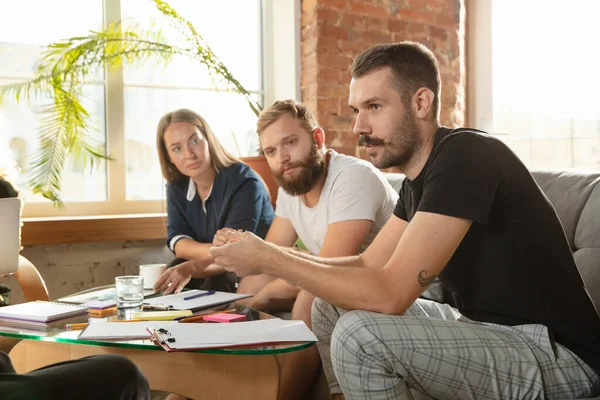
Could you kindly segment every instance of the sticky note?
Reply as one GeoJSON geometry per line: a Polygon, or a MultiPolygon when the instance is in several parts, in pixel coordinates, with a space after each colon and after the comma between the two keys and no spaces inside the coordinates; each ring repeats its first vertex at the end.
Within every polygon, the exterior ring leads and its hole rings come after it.
{"type": "Polygon", "coordinates": [[[203,320],[207,322],[217,322],[226,323],[233,322],[246,321],[246,315],[241,314],[225,313],[219,313],[204,317],[203,320]]]}

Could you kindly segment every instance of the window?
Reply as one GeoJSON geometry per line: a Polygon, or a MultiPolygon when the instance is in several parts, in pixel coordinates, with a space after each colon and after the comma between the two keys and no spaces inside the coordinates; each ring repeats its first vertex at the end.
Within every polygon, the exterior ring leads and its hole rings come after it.
{"type": "MultiPolygon", "coordinates": [[[[85,103],[91,113],[95,129],[93,133],[114,161],[100,163],[91,174],[83,171],[72,159],[66,160],[62,177],[62,198],[65,202],[65,210],[57,209],[48,201],[31,193],[27,187],[29,162],[38,149],[37,130],[44,99],[37,99],[29,104],[5,102],[0,108],[0,146],[11,151],[13,158],[21,169],[16,180],[26,199],[24,216],[87,215],[164,212],[165,192],[156,150],[156,126],[162,114],[180,108],[190,108],[201,114],[208,122],[226,148],[234,154],[243,157],[257,154],[258,139],[255,133],[256,118],[242,97],[233,93],[215,91],[206,70],[198,63],[185,59],[175,59],[166,66],[158,63],[147,63],[143,66],[124,65],[122,69],[110,72],[100,71],[85,87],[85,103]]],[[[277,98],[298,98],[299,88],[298,0],[225,0],[217,2],[206,0],[172,0],[168,3],[185,18],[190,21],[236,78],[263,104],[269,104],[277,98]],[[272,32],[279,29],[277,37],[272,32]],[[278,72],[272,73],[276,64],[278,72]]],[[[121,19],[145,27],[153,23],[161,27],[170,42],[177,36],[150,0],[91,0],[84,2],[73,0],[42,2],[35,0],[24,0],[10,5],[11,12],[0,13],[0,84],[29,79],[44,45],[62,38],[83,35],[100,27],[103,22],[121,19]],[[26,15],[31,8],[36,8],[37,19],[16,19],[13,15],[26,15]]]]}
{"type": "Polygon", "coordinates": [[[600,10],[600,3],[592,0],[580,0],[567,3],[556,3],[538,0],[525,2],[516,0],[479,0],[468,2],[469,90],[469,119],[472,126],[485,130],[499,137],[531,168],[576,168],[600,170],[600,105],[596,96],[600,89],[600,82],[597,78],[598,57],[596,40],[600,35],[600,27],[595,20],[600,10]]]}

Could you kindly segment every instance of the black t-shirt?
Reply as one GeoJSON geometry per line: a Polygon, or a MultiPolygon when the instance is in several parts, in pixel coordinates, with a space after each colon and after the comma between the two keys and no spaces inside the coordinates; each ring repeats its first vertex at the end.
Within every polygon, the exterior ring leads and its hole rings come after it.
{"type": "Polygon", "coordinates": [[[417,211],[428,212],[473,220],[472,226],[439,277],[447,292],[453,296],[447,301],[467,317],[477,321],[509,325],[537,323],[547,326],[557,342],[569,348],[593,368],[600,371],[600,319],[576,266],[563,228],[554,209],[524,165],[512,151],[501,141],[477,130],[440,128],[437,132],[433,150],[422,171],[413,181],[405,179],[394,214],[405,221],[410,221],[417,211]]]}

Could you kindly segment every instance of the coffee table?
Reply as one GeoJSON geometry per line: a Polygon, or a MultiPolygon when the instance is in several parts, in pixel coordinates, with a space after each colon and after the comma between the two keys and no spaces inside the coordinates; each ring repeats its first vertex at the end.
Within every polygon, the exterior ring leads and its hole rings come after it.
{"type": "MultiPolygon", "coordinates": [[[[149,381],[151,389],[177,393],[193,399],[225,399],[229,400],[254,399],[277,399],[280,379],[280,364],[286,353],[299,351],[314,345],[314,342],[291,343],[283,344],[211,349],[168,353],[150,340],[118,341],[78,340],[77,337],[81,331],[70,331],[61,326],[44,331],[38,331],[0,326],[0,336],[10,337],[23,339],[9,352],[17,373],[23,373],[55,363],[98,354],[120,354],[135,362],[149,381]]],[[[234,303],[216,309],[235,308],[236,313],[246,314],[248,320],[275,318],[271,315],[234,303]]],[[[69,319],[71,323],[101,320],[84,315],[78,320],[69,319]]],[[[127,313],[121,313],[118,318],[128,319],[127,313]]]]}

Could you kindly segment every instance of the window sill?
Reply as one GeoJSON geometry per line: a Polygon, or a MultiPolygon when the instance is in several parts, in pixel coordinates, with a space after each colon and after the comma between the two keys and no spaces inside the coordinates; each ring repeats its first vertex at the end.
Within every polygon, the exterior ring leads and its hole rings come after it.
{"type": "Polygon", "coordinates": [[[23,218],[22,237],[21,246],[28,246],[90,242],[166,239],[166,214],[130,214],[128,215],[119,215],[72,217],[23,218]]]}

